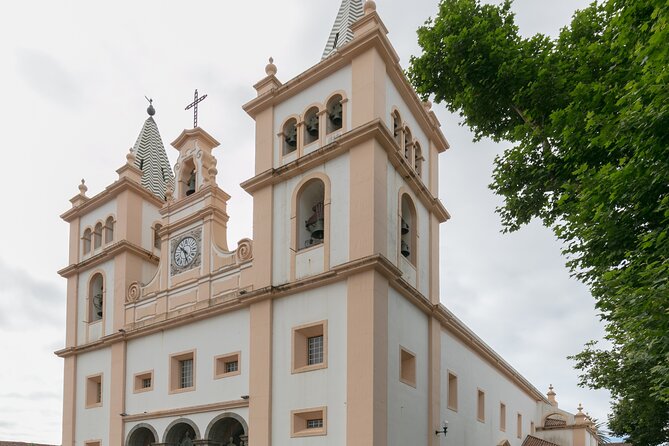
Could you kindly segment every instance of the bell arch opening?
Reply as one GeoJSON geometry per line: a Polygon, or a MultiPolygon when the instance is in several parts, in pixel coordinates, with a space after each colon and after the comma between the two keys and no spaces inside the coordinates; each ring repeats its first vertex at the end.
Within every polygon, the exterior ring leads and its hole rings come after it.
{"type": "Polygon", "coordinates": [[[303,185],[297,196],[297,250],[323,243],[325,235],[325,213],[324,204],[325,186],[322,180],[318,179],[312,179],[303,185]]]}

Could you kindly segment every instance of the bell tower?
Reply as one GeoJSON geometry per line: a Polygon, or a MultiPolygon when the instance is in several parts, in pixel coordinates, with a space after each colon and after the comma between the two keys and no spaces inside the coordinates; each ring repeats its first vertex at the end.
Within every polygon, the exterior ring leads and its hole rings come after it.
{"type": "MultiPolygon", "coordinates": [[[[270,327],[298,326],[326,319],[330,348],[345,351],[344,361],[330,363],[320,375],[338,394],[329,399],[328,407],[346,407],[345,413],[328,412],[329,422],[347,427],[336,443],[352,445],[386,445],[395,428],[387,423],[402,409],[395,400],[388,400],[388,386],[394,386],[397,342],[409,347],[405,351],[426,351],[430,357],[439,349],[439,323],[431,319],[423,340],[396,339],[400,315],[393,313],[408,302],[427,308],[439,304],[439,225],[450,217],[437,197],[438,155],[449,147],[429,103],[422,103],[407,81],[373,1],[343,0],[320,62],[285,84],[277,78],[277,67],[271,57],[264,78],[254,85],[258,96],[243,106],[256,123],[256,175],[241,185],[254,199],[254,276],[256,287],[271,286],[291,293],[287,299],[251,305],[251,319],[270,327]]],[[[278,329],[252,339],[251,379],[268,399],[250,399],[250,417],[252,425],[287,423],[278,406],[309,407],[309,403],[272,385],[272,381],[321,382],[311,372],[285,377],[279,356],[253,353],[271,351],[281,333],[278,329]]],[[[272,427],[267,430],[251,430],[251,444],[269,445],[272,435],[282,435],[272,427]]],[[[439,422],[438,401],[433,401],[428,418],[436,427],[439,422]]],[[[439,373],[430,371],[430,394],[438,394],[439,373]]],[[[414,444],[437,444],[428,437],[414,444]]]]}

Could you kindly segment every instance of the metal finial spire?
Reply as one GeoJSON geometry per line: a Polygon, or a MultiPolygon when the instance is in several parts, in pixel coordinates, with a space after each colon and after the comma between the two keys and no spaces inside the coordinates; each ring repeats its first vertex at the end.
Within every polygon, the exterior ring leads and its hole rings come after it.
{"type": "Polygon", "coordinates": [[[202,97],[198,97],[198,92],[196,88],[194,95],[194,99],[192,103],[185,107],[185,110],[189,110],[191,108],[195,109],[194,110],[194,128],[198,127],[197,123],[198,115],[198,103],[203,101],[207,96],[207,94],[203,95],[202,97]]]}
{"type": "Polygon", "coordinates": [[[154,101],[146,96],[145,97],[150,104],[149,107],[147,109],[147,113],[151,116],[155,115],[156,112],[154,106],[153,108],[152,101],[154,101]]]}

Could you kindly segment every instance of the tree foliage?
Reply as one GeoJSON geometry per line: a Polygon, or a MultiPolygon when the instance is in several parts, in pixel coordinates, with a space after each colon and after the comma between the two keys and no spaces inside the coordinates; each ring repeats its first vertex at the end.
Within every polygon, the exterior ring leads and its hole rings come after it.
{"type": "Polygon", "coordinates": [[[606,329],[607,349],[590,342],[575,358],[584,385],[611,390],[614,400],[608,426],[615,435],[628,435],[635,446],[656,445],[669,441],[669,58],[669,2],[665,0],[606,0],[575,13],[572,22],[554,39],[540,34],[527,38],[519,36],[509,0],[499,5],[482,4],[477,0],[441,0],[438,15],[418,30],[422,55],[412,58],[408,75],[419,93],[447,106],[450,111],[459,112],[478,138],[487,137],[513,143],[496,161],[491,189],[505,198],[498,212],[507,231],[514,231],[537,217],[563,241],[571,272],[590,287],[606,329]]]}

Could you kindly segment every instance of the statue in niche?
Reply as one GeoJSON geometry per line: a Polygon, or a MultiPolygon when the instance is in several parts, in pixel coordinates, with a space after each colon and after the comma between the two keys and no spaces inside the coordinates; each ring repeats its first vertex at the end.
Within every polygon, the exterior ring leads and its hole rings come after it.
{"type": "Polygon", "coordinates": [[[229,442],[224,446],[236,446],[233,440],[233,437],[229,437],[229,442]]]}
{"type": "Polygon", "coordinates": [[[178,444],[178,446],[193,446],[193,442],[190,437],[190,432],[186,431],[183,438],[181,440],[178,444]]]}

